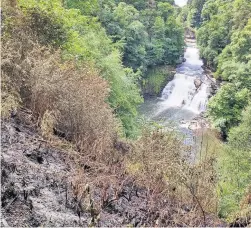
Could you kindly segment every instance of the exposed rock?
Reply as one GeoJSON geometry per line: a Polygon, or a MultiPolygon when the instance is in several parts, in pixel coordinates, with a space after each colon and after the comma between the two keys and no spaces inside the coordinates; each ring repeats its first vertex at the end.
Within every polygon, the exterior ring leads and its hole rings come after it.
{"type": "Polygon", "coordinates": [[[181,127],[189,129],[193,131],[200,129],[208,129],[210,128],[210,124],[209,124],[208,120],[207,120],[204,112],[203,112],[198,116],[196,117],[191,120],[182,120],[180,121],[181,127]]]}
{"type": "Polygon", "coordinates": [[[194,80],[194,84],[197,90],[202,84],[202,81],[201,80],[197,78],[197,79],[194,80]]]}

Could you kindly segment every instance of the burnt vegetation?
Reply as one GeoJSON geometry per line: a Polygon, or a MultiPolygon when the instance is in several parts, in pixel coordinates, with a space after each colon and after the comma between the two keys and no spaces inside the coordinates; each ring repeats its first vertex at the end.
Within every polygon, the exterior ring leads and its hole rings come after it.
{"type": "Polygon", "coordinates": [[[55,24],[55,19],[46,17],[38,9],[26,10],[18,7],[16,2],[9,4],[5,3],[4,16],[4,31],[2,39],[2,62],[1,66],[2,80],[2,144],[1,167],[2,179],[1,198],[3,214],[3,225],[16,226],[180,226],[216,226],[225,225],[216,216],[218,209],[218,198],[216,190],[217,180],[214,155],[207,155],[191,165],[186,157],[192,149],[188,147],[172,132],[166,132],[159,129],[143,130],[140,136],[134,140],[123,137],[123,124],[110,103],[108,102],[112,84],[102,76],[102,71],[93,60],[80,61],[75,58],[65,58],[63,46],[68,38],[59,20],[55,24]]]}

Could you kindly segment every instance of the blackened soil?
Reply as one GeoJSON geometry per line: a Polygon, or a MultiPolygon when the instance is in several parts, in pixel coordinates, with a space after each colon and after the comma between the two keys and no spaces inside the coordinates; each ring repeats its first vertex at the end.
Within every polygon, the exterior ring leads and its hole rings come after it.
{"type": "MultiPolygon", "coordinates": [[[[76,164],[66,151],[54,147],[40,136],[34,129],[12,119],[9,121],[1,121],[1,206],[2,213],[1,220],[1,226],[20,227],[36,227],[40,226],[47,227],[57,227],[104,226],[108,227],[121,226],[184,226],[184,222],[176,223],[174,220],[176,213],[181,213],[185,221],[187,213],[186,207],[182,209],[173,207],[171,202],[160,197],[154,198],[149,198],[149,191],[143,187],[136,186],[132,180],[127,176],[120,177],[121,185],[119,192],[114,190],[110,185],[106,192],[107,197],[104,197],[104,189],[98,186],[92,191],[92,195],[84,194],[80,198],[74,194],[75,189],[72,184],[72,179],[76,164]],[[87,201],[86,208],[83,204],[87,201]]],[[[202,219],[200,214],[194,221],[193,225],[198,226],[206,225],[209,226],[220,226],[224,225],[214,217],[208,216],[205,222],[202,219]]],[[[83,166],[84,172],[88,172],[92,168],[88,165],[83,166]]],[[[102,180],[102,173],[95,176],[94,179],[100,175],[102,180]]]]}

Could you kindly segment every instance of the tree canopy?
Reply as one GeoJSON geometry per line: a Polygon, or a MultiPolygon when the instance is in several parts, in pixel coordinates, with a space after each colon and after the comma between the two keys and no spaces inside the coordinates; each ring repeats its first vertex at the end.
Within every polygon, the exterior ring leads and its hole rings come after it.
{"type": "Polygon", "coordinates": [[[251,120],[250,104],[251,96],[251,2],[248,0],[231,0],[227,1],[223,0],[190,0],[187,7],[183,8],[179,17],[187,26],[196,29],[197,42],[200,49],[200,54],[204,61],[205,65],[213,71],[214,77],[222,82],[218,92],[209,100],[208,109],[209,117],[216,128],[220,129],[227,140],[226,144],[218,156],[219,180],[220,197],[221,195],[219,215],[231,219],[234,214],[243,209],[242,203],[246,195],[250,194],[251,166],[251,144],[251,130],[250,132],[251,120]]]}
{"type": "Polygon", "coordinates": [[[217,79],[225,81],[219,92],[209,101],[209,114],[214,124],[227,134],[231,127],[237,126],[241,119],[241,113],[247,105],[250,99],[251,79],[250,63],[251,59],[251,2],[248,0],[232,0],[228,1],[220,0],[191,0],[186,8],[181,13],[183,20],[186,20],[187,26],[191,26],[197,29],[196,34],[197,40],[200,50],[200,54],[206,66],[212,70],[217,79]],[[192,14],[195,9],[199,12],[198,17],[190,19],[188,14],[192,14]]]}

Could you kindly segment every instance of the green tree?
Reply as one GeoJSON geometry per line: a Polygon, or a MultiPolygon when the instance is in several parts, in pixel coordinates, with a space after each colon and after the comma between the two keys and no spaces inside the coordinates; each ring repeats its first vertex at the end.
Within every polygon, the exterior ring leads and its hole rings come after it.
{"type": "Polygon", "coordinates": [[[236,85],[229,83],[224,85],[223,85],[216,95],[211,99],[208,106],[208,110],[210,117],[212,120],[215,126],[220,128],[224,134],[227,134],[230,128],[238,125],[241,120],[242,114],[241,116],[242,111],[247,105],[249,101],[250,97],[250,92],[247,88],[239,89],[236,85]]]}
{"type": "Polygon", "coordinates": [[[241,200],[244,198],[247,191],[250,186],[251,174],[251,112],[251,106],[249,105],[244,111],[242,116],[242,120],[239,126],[232,128],[229,133],[228,142],[223,151],[219,160],[219,184],[221,192],[220,204],[220,208],[219,215],[223,217],[228,218],[231,222],[233,214],[241,210],[240,205],[241,200]]]}
{"type": "Polygon", "coordinates": [[[159,3],[158,3],[157,7],[161,17],[164,17],[162,18],[166,21],[168,18],[168,17],[172,16],[174,12],[174,8],[173,7],[170,3],[166,2],[161,2],[159,3]]]}
{"type": "Polygon", "coordinates": [[[98,15],[97,14],[98,9],[97,11],[99,5],[98,0],[80,0],[82,1],[76,0],[62,0],[64,6],[68,8],[73,8],[78,9],[80,10],[82,14],[86,15],[90,15],[94,16],[98,15]]]}
{"type": "Polygon", "coordinates": [[[135,70],[139,69],[142,70],[146,69],[146,50],[147,34],[144,26],[141,22],[137,21],[133,21],[128,27],[125,33],[126,37],[126,43],[124,51],[124,63],[128,66],[132,67],[135,70]]]}
{"type": "Polygon", "coordinates": [[[119,23],[121,27],[125,28],[131,24],[134,20],[138,20],[139,18],[139,14],[138,10],[131,5],[129,5],[123,2],[122,2],[118,4],[118,5],[114,10],[113,15],[115,20],[119,23]]]}

